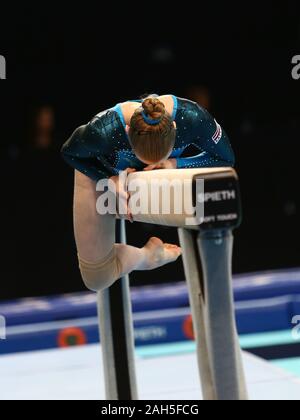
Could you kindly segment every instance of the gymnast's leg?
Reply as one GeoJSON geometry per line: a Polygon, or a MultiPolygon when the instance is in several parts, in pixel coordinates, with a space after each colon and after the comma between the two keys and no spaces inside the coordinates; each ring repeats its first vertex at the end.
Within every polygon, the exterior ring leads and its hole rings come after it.
{"type": "Polygon", "coordinates": [[[94,182],[84,175],[75,170],[74,195],[74,228],[80,269],[84,283],[90,289],[96,291],[102,290],[110,286],[119,278],[136,270],[151,270],[174,261],[181,255],[181,249],[175,245],[165,244],[158,238],[151,238],[143,248],[138,248],[127,245],[119,244],[115,244],[115,227],[116,219],[114,215],[98,215],[96,208],[96,204],[99,194],[96,190],[96,186],[94,182]]]}

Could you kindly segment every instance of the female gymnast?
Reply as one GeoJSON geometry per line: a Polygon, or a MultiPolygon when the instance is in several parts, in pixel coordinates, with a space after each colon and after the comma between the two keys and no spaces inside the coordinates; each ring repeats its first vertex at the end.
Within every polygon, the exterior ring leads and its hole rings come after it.
{"type": "MultiPolygon", "coordinates": [[[[116,215],[98,215],[95,204],[100,194],[96,192],[96,182],[104,178],[109,178],[115,182],[118,194],[129,199],[127,192],[123,190],[119,181],[119,173],[126,170],[128,174],[136,170],[215,167],[234,166],[234,154],[227,136],[219,124],[202,108],[197,103],[171,95],[152,95],[142,100],[134,100],[121,103],[95,116],[88,124],[77,129],[63,146],[62,154],[67,163],[75,169],[74,214],[74,226],[80,271],[85,284],[90,290],[98,291],[109,287],[119,278],[136,270],[151,270],[177,260],[181,253],[180,247],[164,243],[158,238],[151,238],[142,249],[122,244],[115,244],[115,227],[116,215]]],[[[132,219],[130,213],[127,218],[132,219]]]]}

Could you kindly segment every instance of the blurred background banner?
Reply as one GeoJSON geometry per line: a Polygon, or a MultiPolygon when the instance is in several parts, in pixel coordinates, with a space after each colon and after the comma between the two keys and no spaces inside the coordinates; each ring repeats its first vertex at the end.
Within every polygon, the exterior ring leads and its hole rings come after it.
{"type": "MultiPolygon", "coordinates": [[[[227,131],[236,154],[236,168],[240,176],[244,218],[242,226],[235,234],[234,273],[291,268],[300,266],[299,243],[299,211],[300,74],[300,7],[298,1],[288,1],[279,6],[272,2],[200,2],[184,4],[168,3],[166,12],[157,4],[143,8],[140,3],[110,7],[103,5],[74,4],[58,8],[48,4],[16,6],[17,11],[1,5],[0,40],[0,108],[1,133],[0,152],[1,194],[1,277],[0,300],[22,297],[64,293],[84,290],[79,273],[73,233],[72,212],[73,172],[61,159],[59,149],[76,127],[86,123],[97,113],[122,101],[137,98],[146,93],[172,94],[194,100],[211,112],[227,131]]],[[[133,286],[182,281],[185,276],[180,262],[152,272],[133,273],[131,277],[133,286]]],[[[158,236],[169,242],[178,241],[177,230],[140,224],[128,227],[128,243],[141,247],[151,235],[158,236]]]]}

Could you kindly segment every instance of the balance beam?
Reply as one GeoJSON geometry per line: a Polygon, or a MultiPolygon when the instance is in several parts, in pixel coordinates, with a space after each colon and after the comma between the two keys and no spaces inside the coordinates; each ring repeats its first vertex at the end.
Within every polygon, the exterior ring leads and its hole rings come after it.
{"type": "MultiPolygon", "coordinates": [[[[248,400],[240,347],[237,332],[235,318],[232,285],[232,266],[233,230],[241,224],[241,208],[238,176],[233,168],[206,168],[201,169],[163,170],[130,174],[128,178],[128,191],[137,192],[137,184],[146,187],[152,185],[154,179],[154,189],[148,188],[148,201],[159,200],[154,213],[149,211],[133,213],[134,221],[178,228],[180,242],[183,252],[183,260],[197,345],[197,355],[200,379],[205,400],[248,400]],[[166,213],[161,203],[166,196],[163,186],[157,193],[157,185],[167,185],[173,183],[167,198],[170,202],[170,212],[166,213]],[[184,200],[181,213],[178,213],[178,200],[184,200]],[[185,185],[183,196],[179,190],[179,185],[185,185]]],[[[98,293],[98,305],[99,321],[105,376],[106,398],[110,400],[138,400],[134,356],[134,337],[129,282],[128,276],[115,283],[111,288],[98,293]]],[[[126,243],[125,222],[118,219],[116,230],[116,242],[126,243]]]]}

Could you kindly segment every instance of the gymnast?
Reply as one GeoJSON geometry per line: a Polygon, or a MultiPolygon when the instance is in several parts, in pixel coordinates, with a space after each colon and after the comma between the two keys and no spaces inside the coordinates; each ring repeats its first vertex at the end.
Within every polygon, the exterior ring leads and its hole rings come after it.
{"type": "MultiPolygon", "coordinates": [[[[127,245],[115,243],[115,230],[116,216],[111,214],[101,215],[97,213],[96,204],[99,194],[96,190],[96,184],[100,179],[109,178],[115,183],[118,195],[128,200],[129,196],[121,185],[119,174],[125,171],[129,174],[137,170],[172,169],[234,166],[234,154],[226,133],[207,111],[194,102],[171,95],[151,95],[141,100],[131,100],[117,105],[96,115],[87,125],[79,127],[62,147],[62,155],[66,162],[75,169],[74,194],[74,227],[80,271],[86,287],[94,291],[99,291],[111,286],[117,279],[136,270],[152,270],[177,260],[181,254],[181,249],[176,245],[164,243],[158,238],[152,237],[142,249],[127,245]]],[[[130,210],[125,218],[132,220],[130,210]]]]}

